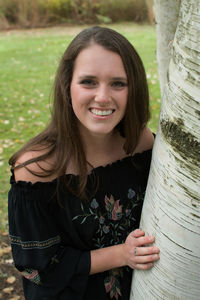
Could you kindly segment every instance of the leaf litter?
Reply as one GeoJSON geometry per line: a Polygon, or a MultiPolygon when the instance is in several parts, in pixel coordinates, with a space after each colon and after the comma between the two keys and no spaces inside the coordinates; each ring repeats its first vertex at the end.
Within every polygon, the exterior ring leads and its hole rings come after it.
{"type": "Polygon", "coordinates": [[[13,265],[13,261],[11,253],[11,247],[10,247],[8,234],[4,232],[0,236],[0,288],[0,299],[5,300],[25,300],[23,294],[21,279],[19,272],[15,269],[13,265]]]}

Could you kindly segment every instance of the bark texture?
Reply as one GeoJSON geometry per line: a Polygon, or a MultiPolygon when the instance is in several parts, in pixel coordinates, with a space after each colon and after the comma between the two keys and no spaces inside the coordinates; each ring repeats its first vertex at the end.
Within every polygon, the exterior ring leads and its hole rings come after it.
{"type": "Polygon", "coordinates": [[[160,83],[161,94],[163,95],[165,85],[167,81],[167,73],[171,56],[171,51],[175,33],[177,26],[178,17],[180,5],[180,0],[155,0],[155,13],[156,17],[155,21],[156,21],[157,45],[157,55],[158,67],[160,83]]]}
{"type": "Polygon", "coordinates": [[[200,294],[200,0],[182,0],[178,23],[172,50],[172,56],[169,67],[168,80],[163,97],[159,128],[154,146],[152,162],[140,227],[148,233],[155,236],[157,245],[160,249],[160,259],[150,271],[134,271],[130,300],[200,300],[200,294]]]}

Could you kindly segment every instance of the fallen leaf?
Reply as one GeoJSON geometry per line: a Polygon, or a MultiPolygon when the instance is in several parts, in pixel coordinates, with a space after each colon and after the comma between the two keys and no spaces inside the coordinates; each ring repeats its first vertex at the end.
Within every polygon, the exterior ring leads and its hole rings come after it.
{"type": "Polygon", "coordinates": [[[26,119],[20,116],[18,119],[20,121],[24,121],[26,119]]]}
{"type": "MultiPolygon", "coordinates": [[[[6,231],[4,232],[2,232],[3,237],[4,236],[8,236],[8,232],[6,231]]],[[[4,192],[3,189],[2,192],[4,192]]]]}
{"type": "Polygon", "coordinates": [[[6,259],[5,262],[7,264],[13,264],[13,259],[6,259]]]}
{"type": "Polygon", "coordinates": [[[8,247],[0,248],[0,256],[2,256],[3,255],[11,252],[11,248],[9,245],[8,247]]]}
{"type": "Polygon", "coordinates": [[[15,276],[12,276],[8,277],[6,281],[7,281],[7,283],[11,284],[15,282],[16,281],[16,277],[15,276]]]}
{"type": "Polygon", "coordinates": [[[9,294],[15,289],[12,287],[6,287],[8,288],[4,288],[2,291],[5,293],[9,294]]]}
{"type": "Polygon", "coordinates": [[[20,298],[20,296],[13,296],[13,297],[9,299],[11,300],[19,300],[20,298]]]}

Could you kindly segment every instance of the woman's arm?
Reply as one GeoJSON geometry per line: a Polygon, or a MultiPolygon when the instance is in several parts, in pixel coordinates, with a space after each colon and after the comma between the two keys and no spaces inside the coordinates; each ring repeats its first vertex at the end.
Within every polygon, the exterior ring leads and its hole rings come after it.
{"type": "Polygon", "coordinates": [[[159,249],[155,246],[145,246],[151,244],[155,241],[154,237],[150,236],[144,236],[144,231],[137,229],[130,233],[127,238],[124,244],[117,245],[91,251],[91,265],[90,274],[93,274],[105,271],[110,269],[119,267],[124,266],[128,266],[133,269],[139,269],[144,270],[149,269],[153,267],[155,261],[159,260],[159,249]]]}

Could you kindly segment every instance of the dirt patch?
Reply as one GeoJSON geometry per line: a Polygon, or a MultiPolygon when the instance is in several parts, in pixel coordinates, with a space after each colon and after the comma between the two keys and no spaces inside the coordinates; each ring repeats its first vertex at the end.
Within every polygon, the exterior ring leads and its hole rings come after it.
{"type": "Polygon", "coordinates": [[[0,299],[5,300],[25,300],[23,293],[22,285],[21,281],[21,277],[18,271],[14,268],[13,263],[13,261],[11,253],[11,249],[9,243],[9,239],[8,234],[2,234],[4,235],[0,235],[0,299]]]}

